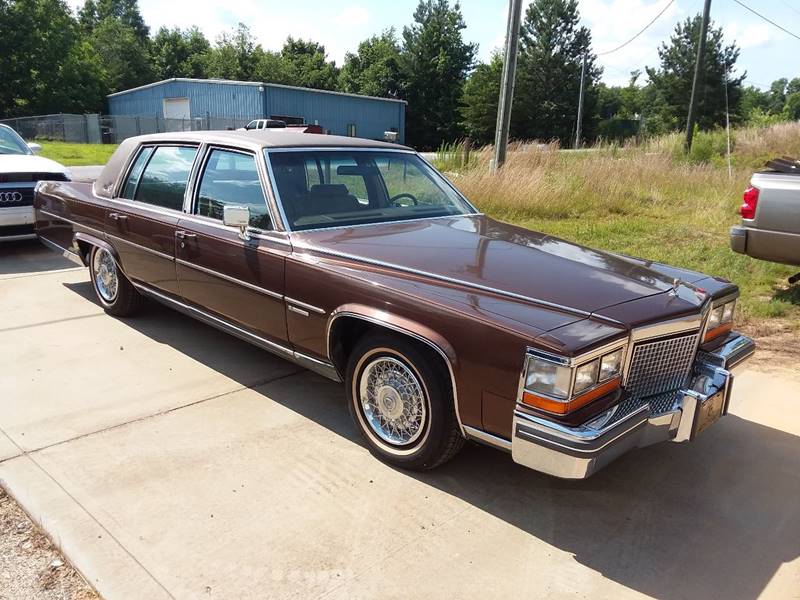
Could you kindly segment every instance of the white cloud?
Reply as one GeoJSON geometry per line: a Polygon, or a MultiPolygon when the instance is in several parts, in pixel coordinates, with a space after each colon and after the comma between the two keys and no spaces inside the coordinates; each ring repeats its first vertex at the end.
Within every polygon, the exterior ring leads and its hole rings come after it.
{"type": "Polygon", "coordinates": [[[676,22],[686,14],[678,2],[673,3],[653,25],[633,41],[622,48],[606,55],[601,54],[613,50],[640,32],[666,5],[666,0],[582,0],[579,5],[583,23],[591,30],[594,50],[599,54],[598,62],[605,70],[603,79],[610,84],[622,85],[627,83],[630,77],[630,72],[636,69],[643,71],[645,66],[654,66],[658,64],[657,49],[661,42],[667,39],[676,22]]]}
{"type": "Polygon", "coordinates": [[[339,13],[334,20],[335,23],[344,27],[361,27],[365,25],[369,22],[369,14],[367,10],[360,6],[355,5],[348,7],[339,13]]]}
{"type": "Polygon", "coordinates": [[[741,24],[737,22],[730,22],[723,28],[727,43],[735,42],[742,49],[749,49],[761,47],[769,44],[777,40],[786,37],[781,32],[765,23],[741,24]]]}

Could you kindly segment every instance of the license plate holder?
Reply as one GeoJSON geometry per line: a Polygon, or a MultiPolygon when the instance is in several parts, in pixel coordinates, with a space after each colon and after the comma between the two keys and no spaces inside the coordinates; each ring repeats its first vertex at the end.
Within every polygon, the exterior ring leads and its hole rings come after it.
{"type": "Polygon", "coordinates": [[[726,401],[726,388],[723,388],[698,407],[697,414],[695,432],[695,436],[703,432],[720,419],[724,413],[726,401]]]}

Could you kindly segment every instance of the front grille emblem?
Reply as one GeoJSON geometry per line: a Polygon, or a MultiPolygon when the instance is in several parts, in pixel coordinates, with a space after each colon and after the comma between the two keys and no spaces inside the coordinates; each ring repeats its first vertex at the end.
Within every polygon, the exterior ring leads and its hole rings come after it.
{"type": "Polygon", "coordinates": [[[0,191],[0,203],[18,203],[22,201],[23,197],[21,193],[16,191],[0,191]]]}

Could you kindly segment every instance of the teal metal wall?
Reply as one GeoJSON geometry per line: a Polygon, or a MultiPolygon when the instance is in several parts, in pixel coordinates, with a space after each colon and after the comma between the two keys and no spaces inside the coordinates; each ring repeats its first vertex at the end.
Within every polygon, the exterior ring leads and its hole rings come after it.
{"type": "Polygon", "coordinates": [[[371,139],[383,139],[385,131],[398,131],[400,143],[404,141],[406,104],[402,101],[330,92],[273,84],[208,80],[172,79],[113,94],[108,96],[109,113],[114,116],[163,117],[163,99],[168,98],[189,98],[191,119],[210,119],[227,118],[241,120],[279,116],[302,117],[308,124],[318,124],[335,135],[348,135],[348,126],[354,125],[356,136],[371,139]]]}

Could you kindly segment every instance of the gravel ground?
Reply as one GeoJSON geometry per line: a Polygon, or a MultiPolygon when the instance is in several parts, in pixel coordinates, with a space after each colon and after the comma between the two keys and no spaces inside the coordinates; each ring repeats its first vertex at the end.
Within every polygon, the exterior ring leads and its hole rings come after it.
{"type": "Polygon", "coordinates": [[[0,600],[99,600],[99,597],[80,575],[64,558],[59,551],[29,518],[10,496],[0,486],[0,600]]]}

